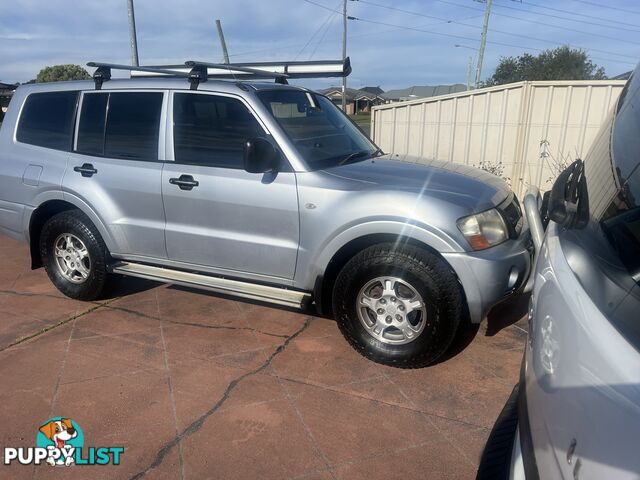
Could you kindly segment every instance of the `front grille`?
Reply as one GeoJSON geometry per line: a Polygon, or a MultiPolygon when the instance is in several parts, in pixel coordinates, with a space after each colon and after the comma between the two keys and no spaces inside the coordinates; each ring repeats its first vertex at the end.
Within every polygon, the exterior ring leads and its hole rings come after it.
{"type": "Polygon", "coordinates": [[[513,200],[505,206],[500,208],[500,210],[505,220],[511,238],[517,238],[521,233],[523,224],[522,211],[516,196],[514,194],[513,200]]]}

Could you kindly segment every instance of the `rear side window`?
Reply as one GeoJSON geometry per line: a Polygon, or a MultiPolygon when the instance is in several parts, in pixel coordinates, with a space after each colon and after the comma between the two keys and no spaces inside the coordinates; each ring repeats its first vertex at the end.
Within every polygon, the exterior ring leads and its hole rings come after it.
{"type": "Polygon", "coordinates": [[[116,158],[140,160],[157,160],[160,122],[163,92],[132,92],[106,93],[87,93],[83,96],[76,149],[80,153],[116,158]]]}
{"type": "Polygon", "coordinates": [[[174,153],[176,162],[195,164],[217,167],[239,169],[243,168],[243,155],[244,143],[249,139],[264,135],[264,131],[256,119],[241,101],[227,97],[204,94],[176,93],[174,97],[174,153]]]}
{"type": "Polygon", "coordinates": [[[59,92],[33,93],[28,96],[23,107],[18,125],[16,137],[19,142],[60,150],[70,150],[78,91],[63,91],[59,92]]]}

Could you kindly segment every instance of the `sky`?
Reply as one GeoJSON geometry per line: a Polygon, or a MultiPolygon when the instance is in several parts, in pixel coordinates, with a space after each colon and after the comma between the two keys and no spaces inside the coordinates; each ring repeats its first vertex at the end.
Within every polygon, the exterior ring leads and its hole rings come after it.
{"type": "MultiPolygon", "coordinates": [[[[231,62],[322,59],[342,58],[342,0],[134,0],[140,64],[176,64],[189,59],[222,62],[222,53],[215,26],[215,19],[221,19],[231,62]]],[[[381,86],[384,90],[419,85],[466,83],[469,57],[476,63],[486,3],[476,0],[348,0],[348,32],[347,50],[354,70],[348,79],[348,87],[381,86]]],[[[613,76],[631,70],[640,58],[640,3],[636,0],[493,0],[482,72],[483,79],[491,75],[501,57],[531,53],[565,44],[587,50],[594,62],[604,67],[608,76],[613,76]]],[[[84,65],[90,61],[130,64],[131,60],[126,0],[13,0],[5,5],[0,16],[0,81],[10,83],[27,81],[36,77],[39,70],[48,65],[70,63],[84,65]]],[[[313,89],[337,84],[336,79],[316,79],[301,82],[313,89]]]]}

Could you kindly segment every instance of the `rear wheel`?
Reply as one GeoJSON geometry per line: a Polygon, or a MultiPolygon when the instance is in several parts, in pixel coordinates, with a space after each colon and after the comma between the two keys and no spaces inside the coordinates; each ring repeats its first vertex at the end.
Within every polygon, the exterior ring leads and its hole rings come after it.
{"type": "Polygon", "coordinates": [[[397,247],[390,243],[384,243],[367,248],[353,257],[343,268],[337,277],[333,292],[333,305],[339,327],[346,338],[358,352],[376,362],[404,368],[415,368],[425,366],[436,361],[448,348],[456,334],[462,312],[462,295],[456,278],[443,260],[431,252],[412,246],[397,247]]]}
{"type": "Polygon", "coordinates": [[[108,276],[107,269],[108,252],[102,238],[93,224],[86,215],[78,210],[73,210],[60,213],[52,217],[44,224],[40,238],[40,252],[44,267],[52,283],[65,295],[72,298],[82,300],[92,300],[99,297],[103,291],[108,276]]]}

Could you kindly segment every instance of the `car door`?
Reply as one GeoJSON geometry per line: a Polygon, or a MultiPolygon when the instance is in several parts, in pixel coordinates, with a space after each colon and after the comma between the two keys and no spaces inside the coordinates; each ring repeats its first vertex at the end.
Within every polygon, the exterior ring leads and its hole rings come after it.
{"type": "Polygon", "coordinates": [[[200,269],[268,279],[292,279],[295,269],[299,237],[299,223],[296,178],[284,158],[277,172],[264,174],[248,173],[243,168],[243,148],[247,139],[257,137],[269,137],[267,130],[247,104],[240,97],[206,92],[173,92],[170,104],[170,113],[173,123],[169,135],[172,139],[174,161],[165,163],[162,174],[162,189],[166,220],[165,238],[169,260],[196,266],[200,269]]]}
{"type": "Polygon", "coordinates": [[[111,255],[143,259],[166,258],[164,235],[164,215],[161,192],[162,158],[164,154],[164,130],[160,128],[162,112],[166,108],[165,91],[92,91],[83,93],[80,102],[74,146],[63,182],[64,195],[86,205],[88,211],[92,211],[107,230],[112,242],[111,255]]]}

